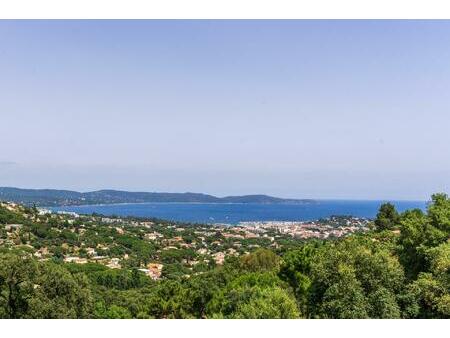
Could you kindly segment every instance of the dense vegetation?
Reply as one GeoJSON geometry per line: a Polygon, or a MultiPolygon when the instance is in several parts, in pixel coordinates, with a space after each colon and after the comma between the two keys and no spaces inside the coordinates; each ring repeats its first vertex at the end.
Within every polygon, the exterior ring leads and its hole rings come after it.
{"type": "MultiPolygon", "coordinates": [[[[450,318],[450,200],[445,194],[435,194],[425,213],[420,210],[410,210],[400,214],[389,204],[381,206],[372,231],[335,240],[307,241],[273,250],[259,248],[248,254],[228,258],[223,265],[207,267],[188,278],[178,273],[166,273],[162,279],[154,281],[133,268],[114,270],[99,264],[82,264],[64,263],[60,260],[37,261],[23,248],[3,250],[0,256],[0,317],[5,318],[450,318]]],[[[0,224],[29,223],[22,215],[0,208],[0,224]]],[[[122,238],[125,248],[131,252],[143,250],[138,256],[145,260],[147,248],[142,248],[130,238],[122,238]]],[[[165,258],[169,263],[172,258],[170,251],[165,258]]],[[[53,236],[63,236],[63,230],[53,236]]],[[[52,231],[47,226],[43,231],[52,231]]]]}

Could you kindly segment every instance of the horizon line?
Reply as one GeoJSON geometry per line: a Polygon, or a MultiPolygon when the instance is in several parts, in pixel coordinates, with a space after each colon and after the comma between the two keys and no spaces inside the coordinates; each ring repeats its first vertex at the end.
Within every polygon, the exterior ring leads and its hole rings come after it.
{"type": "Polygon", "coordinates": [[[224,195],[222,196],[204,192],[196,192],[190,191],[178,192],[156,191],[130,190],[106,188],[82,191],[70,189],[58,188],[26,188],[14,186],[0,186],[0,189],[8,189],[31,190],[37,191],[42,190],[66,191],[79,193],[83,193],[81,194],[103,191],[111,191],[135,193],[146,193],[169,194],[199,194],[206,195],[218,198],[253,196],[265,196],[288,200],[309,200],[320,201],[318,200],[327,201],[384,201],[388,202],[390,201],[413,202],[429,202],[431,198],[423,199],[390,198],[350,198],[328,197],[313,198],[309,197],[280,197],[265,193],[251,193],[228,195],[224,195]]]}

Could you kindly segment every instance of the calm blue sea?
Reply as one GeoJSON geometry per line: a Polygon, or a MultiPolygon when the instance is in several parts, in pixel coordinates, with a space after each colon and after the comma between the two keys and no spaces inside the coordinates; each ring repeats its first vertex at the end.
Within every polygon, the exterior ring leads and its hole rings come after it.
{"type": "MultiPolygon", "coordinates": [[[[223,204],[201,203],[152,203],[130,204],[98,205],[62,207],[50,208],[55,211],[71,211],[82,214],[88,214],[97,213],[105,215],[148,217],[154,217],[162,219],[198,223],[221,223],[234,224],[246,221],[297,221],[314,220],[335,215],[349,215],[357,217],[374,218],[382,201],[355,201],[333,200],[320,200],[315,203],[309,204],[223,204]]],[[[426,201],[391,201],[399,211],[415,208],[426,209],[426,201]]]]}

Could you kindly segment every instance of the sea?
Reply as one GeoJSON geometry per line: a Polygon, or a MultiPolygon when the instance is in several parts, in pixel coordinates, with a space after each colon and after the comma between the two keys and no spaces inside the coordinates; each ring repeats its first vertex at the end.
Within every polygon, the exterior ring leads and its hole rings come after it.
{"type": "MultiPolygon", "coordinates": [[[[379,206],[386,201],[340,200],[318,200],[312,203],[296,204],[287,204],[229,203],[225,204],[221,203],[148,203],[126,204],[93,205],[54,207],[48,209],[55,211],[68,211],[80,214],[90,214],[95,213],[110,216],[130,216],[148,218],[156,218],[175,221],[192,223],[223,224],[237,224],[241,222],[264,221],[308,221],[340,215],[372,219],[376,216],[379,206]]],[[[427,205],[426,201],[388,201],[395,205],[399,212],[416,208],[425,210],[427,205]]]]}

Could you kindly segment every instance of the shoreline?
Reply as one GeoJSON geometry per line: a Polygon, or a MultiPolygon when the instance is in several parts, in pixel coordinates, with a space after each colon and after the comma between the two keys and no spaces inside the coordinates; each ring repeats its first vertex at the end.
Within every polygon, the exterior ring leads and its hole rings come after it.
{"type": "MultiPolygon", "coordinates": [[[[214,225],[237,225],[241,223],[275,222],[279,223],[298,222],[296,223],[307,222],[329,218],[335,216],[360,218],[365,219],[374,219],[378,211],[379,205],[385,201],[347,201],[323,200],[313,204],[295,204],[235,203],[210,203],[188,202],[152,202],[130,203],[100,204],[49,207],[45,208],[52,212],[73,212],[88,215],[95,213],[107,217],[133,217],[143,219],[157,219],[183,223],[190,223],[214,225]]],[[[427,204],[423,201],[393,201],[399,211],[417,208],[425,211],[427,204]]]]}
{"type": "Polygon", "coordinates": [[[154,204],[156,205],[160,204],[164,205],[168,204],[173,205],[177,204],[196,205],[315,205],[320,204],[320,202],[352,203],[357,202],[368,203],[373,202],[386,203],[384,202],[398,203],[396,202],[405,203],[423,203],[425,204],[429,202],[428,200],[409,200],[379,199],[381,200],[375,199],[316,199],[309,202],[302,202],[270,203],[246,202],[129,202],[107,203],[85,204],[62,205],[54,206],[38,206],[38,208],[62,208],[100,206],[111,206],[134,205],[150,205],[154,204]]]}

